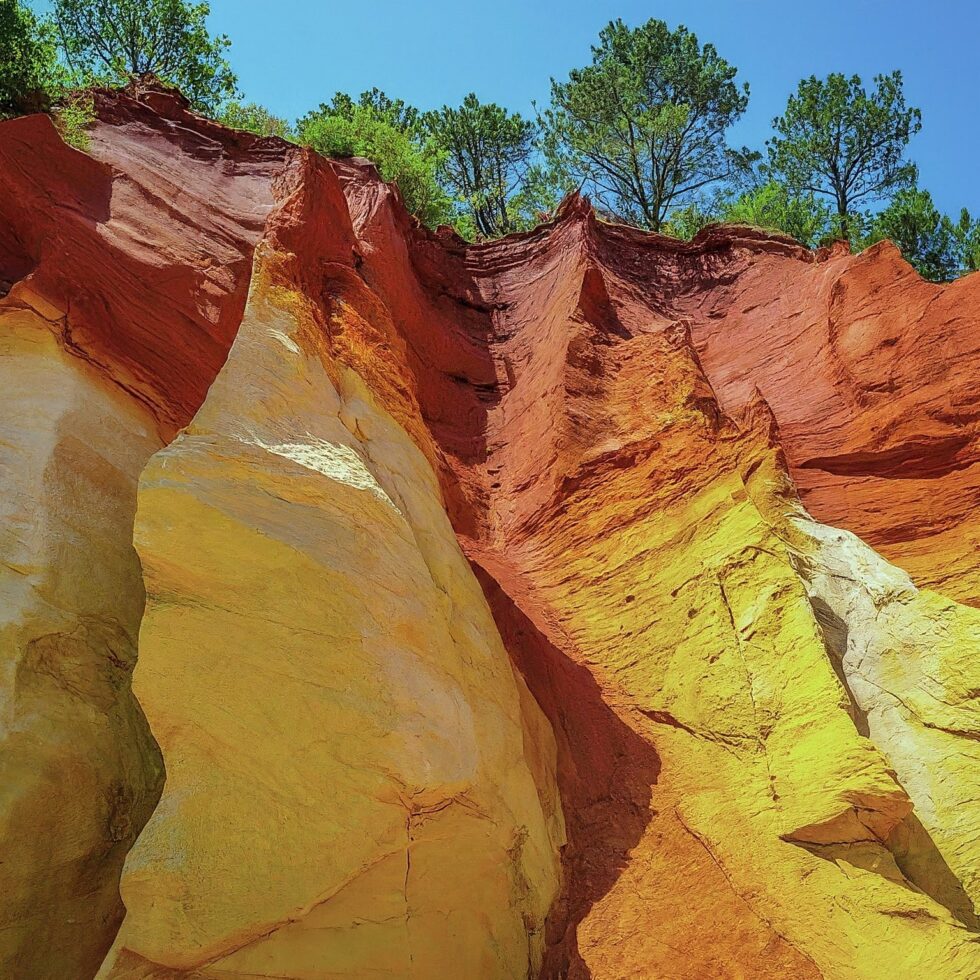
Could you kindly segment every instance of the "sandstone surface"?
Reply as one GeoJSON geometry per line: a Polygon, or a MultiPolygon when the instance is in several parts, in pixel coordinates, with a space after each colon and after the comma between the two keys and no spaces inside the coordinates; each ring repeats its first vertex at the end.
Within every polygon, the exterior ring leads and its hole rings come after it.
{"type": "Polygon", "coordinates": [[[11,887],[0,900],[3,971],[15,976],[201,977],[776,978],[977,977],[980,973],[980,561],[979,275],[943,287],[923,282],[887,242],[853,257],[841,246],[814,252],[754,228],[713,227],[689,244],[599,222],[581,197],[533,232],[478,246],[418,227],[367,161],[326,161],[283,142],[234,133],[194,116],[177,97],[153,91],[141,99],[103,93],[90,157],[64,148],[42,116],[0,124],[0,452],[5,520],[0,534],[3,658],[0,824],[11,887]]]}
{"type": "Polygon", "coordinates": [[[132,540],[137,480],[148,460],[189,416],[220,367],[240,320],[253,248],[272,202],[271,179],[286,153],[250,145],[187,113],[180,101],[168,99],[166,116],[122,96],[103,96],[89,156],[64,146],[46,116],[25,117],[3,123],[0,139],[0,462],[3,520],[0,529],[0,661],[3,665],[0,728],[0,849],[4,856],[4,897],[0,905],[0,974],[13,977],[82,977],[95,973],[123,918],[117,883],[124,858],[159,797],[164,766],[129,686],[143,606],[143,580],[132,540]]]}
{"type": "MultiPolygon", "coordinates": [[[[776,254],[806,269],[832,259],[745,230],[714,231],[687,247],[602,226],[574,202],[553,229],[466,253],[455,287],[465,309],[448,362],[467,365],[472,373],[427,378],[428,414],[447,451],[461,540],[484,581],[500,626],[559,738],[559,779],[569,827],[564,894],[552,913],[547,976],[899,976],[925,969],[964,978],[977,970],[971,848],[974,801],[978,622],[975,610],[912,589],[895,595],[877,581],[902,575],[858,548],[824,546],[836,533],[817,526],[805,535],[796,524],[807,520],[787,470],[778,420],[758,391],[735,420],[723,412],[694,342],[694,325],[671,301],[681,282],[714,281],[776,254]],[[858,713],[868,692],[859,675],[872,673],[869,652],[890,662],[877,695],[883,718],[868,731],[858,713]],[[830,570],[842,563],[872,596],[821,598],[830,570]],[[870,631],[865,607],[888,598],[894,615],[870,631]],[[469,398],[466,416],[444,412],[460,388],[469,398]],[[830,606],[846,629],[831,637],[825,613],[830,606]],[[483,338],[484,360],[466,360],[475,336],[483,338]],[[930,779],[917,757],[929,747],[930,779]],[[901,704],[914,688],[919,705],[901,704]],[[957,720],[936,724],[944,710],[957,720]]],[[[412,342],[423,364],[437,364],[449,332],[412,342]]],[[[436,295],[429,264],[415,263],[423,294],[436,295]]],[[[403,324],[440,322],[438,299],[433,312],[406,317],[403,324]]]]}
{"type": "Polygon", "coordinates": [[[932,585],[960,602],[980,607],[980,401],[977,396],[976,366],[980,360],[980,277],[970,275],[945,286],[923,281],[887,241],[855,257],[839,251],[822,262],[802,264],[795,258],[770,254],[734,280],[691,293],[679,304],[692,319],[695,341],[707,374],[725,411],[739,413],[758,387],[779,420],[781,438],[793,478],[810,513],[822,522],[851,530],[887,558],[907,570],[920,585],[932,585]]]}
{"type": "Polygon", "coordinates": [[[106,976],[143,976],[148,964],[195,976],[368,977],[525,976],[542,962],[545,918],[556,893],[563,826],[555,782],[555,743],[544,718],[511,665],[478,584],[453,535],[430,460],[395,417],[419,413],[408,391],[381,380],[372,391],[355,368],[357,349],[397,379],[405,353],[383,310],[336,250],[337,226],[307,261],[284,249],[311,232],[310,211],[341,220],[343,198],[334,173],[308,156],[257,256],[251,296],[227,361],[190,425],[148,464],[141,479],[135,537],[148,590],[134,689],[169,765],[162,800],[128,859],[122,889],[128,914],[106,976]],[[322,305],[305,290],[308,271],[330,276],[322,305]]]}

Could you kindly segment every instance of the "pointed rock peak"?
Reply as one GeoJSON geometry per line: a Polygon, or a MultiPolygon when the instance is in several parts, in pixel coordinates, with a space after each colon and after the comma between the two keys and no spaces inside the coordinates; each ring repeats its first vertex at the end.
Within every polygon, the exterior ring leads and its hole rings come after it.
{"type": "Polygon", "coordinates": [[[741,427],[749,431],[763,433],[769,446],[776,446],[780,444],[780,435],[778,422],[770,405],[757,385],[753,389],[751,396],[743,411],[741,421],[741,427]]]}
{"type": "Polygon", "coordinates": [[[605,277],[602,271],[596,263],[590,260],[587,265],[583,277],[577,307],[584,319],[605,335],[628,339],[631,335],[621,322],[614,303],[609,294],[605,277]]]}
{"type": "Polygon", "coordinates": [[[579,191],[575,191],[570,193],[563,199],[555,213],[556,218],[562,220],[568,220],[588,218],[594,218],[594,212],[590,198],[579,191]]]}

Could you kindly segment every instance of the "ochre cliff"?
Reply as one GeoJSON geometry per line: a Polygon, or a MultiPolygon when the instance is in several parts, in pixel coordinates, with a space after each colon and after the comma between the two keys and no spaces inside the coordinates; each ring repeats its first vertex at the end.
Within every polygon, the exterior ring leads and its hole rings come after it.
{"type": "Polygon", "coordinates": [[[0,655],[3,664],[0,730],[0,853],[4,854],[3,899],[0,903],[0,974],[14,977],[81,977],[96,971],[123,917],[117,884],[123,860],[159,797],[164,767],[130,687],[143,605],[143,582],[132,534],[137,482],[146,463],[191,416],[221,366],[241,318],[253,250],[273,201],[269,182],[285,160],[284,149],[252,146],[249,139],[206,127],[169,99],[165,117],[148,106],[105,96],[89,157],[62,144],[49,118],[38,116],[4,122],[0,139],[0,468],[3,520],[0,526],[0,655]]]}
{"type": "Polygon", "coordinates": [[[419,228],[365,161],[328,161],[282,142],[233,132],[194,116],[176,96],[101,94],[89,156],[65,148],[44,116],[0,123],[0,452],[5,522],[0,527],[0,822],[6,886],[0,901],[0,975],[30,978],[460,977],[635,978],[972,978],[980,974],[980,574],[978,570],[980,278],[925,284],[887,243],[854,257],[840,247],[815,253],[752,228],[711,228],[689,244],[602,223],[578,197],[539,230],[481,246],[419,228]]]}
{"type": "Polygon", "coordinates": [[[445,513],[415,399],[398,379],[404,348],[381,307],[351,270],[351,244],[342,233],[343,196],[333,171],[307,155],[281,190],[287,196],[256,255],[250,300],[227,360],[190,425],[142,472],[135,536],[148,590],[134,689],[167,762],[167,780],[159,806],[129,857],[122,891],[128,912],[109,977],[139,976],[146,962],[209,976],[522,976],[542,958],[544,921],[556,891],[562,824],[555,785],[555,743],[544,719],[512,667],[445,513]],[[386,348],[390,381],[357,361],[386,348]],[[302,236],[311,245],[309,261],[296,254],[302,236]]]}

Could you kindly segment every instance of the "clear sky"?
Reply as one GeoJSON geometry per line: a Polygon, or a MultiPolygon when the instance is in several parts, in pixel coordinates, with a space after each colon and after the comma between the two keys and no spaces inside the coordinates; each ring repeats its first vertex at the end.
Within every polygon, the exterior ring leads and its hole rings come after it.
{"type": "Polygon", "coordinates": [[[748,112],[731,136],[735,142],[761,148],[771,121],[801,77],[833,71],[856,72],[867,82],[876,73],[901,68],[908,102],[922,109],[923,128],[910,150],[920,169],[920,184],[930,190],[940,207],[956,214],[963,205],[980,214],[980,87],[977,82],[980,53],[980,0],[613,0],[494,0],[484,3],[444,0],[212,0],[211,27],[232,37],[231,60],[247,97],[292,120],[339,90],[355,93],[376,86],[423,109],[458,102],[469,92],[526,113],[533,99],[546,103],[551,78],[590,61],[590,45],[607,22],[619,16],[633,26],[653,16],[693,30],[702,42],[711,41],[752,86],[748,112]]]}

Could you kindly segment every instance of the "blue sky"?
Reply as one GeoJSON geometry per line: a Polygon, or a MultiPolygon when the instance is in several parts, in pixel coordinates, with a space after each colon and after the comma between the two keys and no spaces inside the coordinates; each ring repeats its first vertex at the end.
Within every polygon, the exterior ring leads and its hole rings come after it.
{"type": "Polygon", "coordinates": [[[569,68],[588,63],[590,45],[606,22],[619,16],[632,26],[655,16],[674,26],[682,22],[739,68],[752,91],[748,112],[732,135],[735,143],[762,146],[770,124],[801,77],[833,71],[856,72],[867,81],[876,73],[902,69],[908,101],[923,111],[923,128],[910,149],[920,168],[920,180],[943,209],[957,214],[962,205],[980,214],[980,92],[977,85],[980,0],[704,0],[497,0],[479,4],[462,0],[342,0],[211,0],[213,28],[232,37],[231,59],[246,96],[293,120],[340,89],[355,94],[375,86],[422,108],[458,103],[471,89],[481,98],[527,113],[532,99],[547,102],[550,76],[564,77],[569,68]]]}

